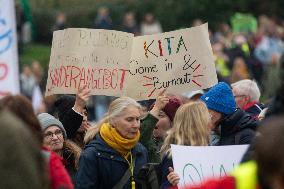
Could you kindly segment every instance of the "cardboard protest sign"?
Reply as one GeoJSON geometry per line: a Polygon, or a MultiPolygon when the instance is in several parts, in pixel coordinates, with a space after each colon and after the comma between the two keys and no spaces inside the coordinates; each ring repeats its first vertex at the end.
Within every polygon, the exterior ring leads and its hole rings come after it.
{"type": "Polygon", "coordinates": [[[257,19],[252,15],[248,14],[236,13],[231,19],[231,21],[233,32],[256,32],[257,28],[257,19]]]}
{"type": "Polygon", "coordinates": [[[98,95],[119,96],[124,95],[125,91],[124,86],[125,76],[129,66],[130,55],[132,44],[133,34],[123,32],[107,30],[81,29],[77,28],[68,29],[54,32],[49,66],[47,86],[46,87],[46,95],[55,94],[75,94],[79,86],[87,85],[92,94],[98,95]]]}
{"type": "Polygon", "coordinates": [[[208,34],[208,24],[204,25],[188,29],[184,29],[166,33],[137,37],[134,38],[132,34],[117,31],[105,30],[83,29],[69,29],[54,32],[49,68],[48,79],[46,91],[46,95],[75,93],[77,89],[80,85],[87,85],[91,90],[91,94],[97,95],[120,96],[125,95],[138,100],[154,99],[160,90],[167,88],[169,92],[181,93],[193,90],[209,88],[217,83],[217,78],[213,56],[208,34]]]}
{"type": "Polygon", "coordinates": [[[197,184],[207,179],[212,177],[219,178],[228,174],[239,164],[243,155],[247,149],[248,145],[219,146],[187,146],[171,145],[173,163],[175,172],[179,175],[180,179],[179,184],[180,188],[186,185],[192,185],[197,184]]]}
{"type": "Polygon", "coordinates": [[[9,94],[15,94],[19,93],[20,89],[19,84],[18,59],[17,44],[17,37],[15,13],[15,6],[13,0],[2,0],[0,3],[0,98],[9,94]]]}
{"type": "Polygon", "coordinates": [[[168,88],[169,92],[179,93],[208,88],[217,83],[217,79],[213,55],[209,39],[208,28],[208,24],[204,24],[197,27],[159,34],[135,37],[133,41],[132,53],[130,63],[130,72],[129,77],[127,77],[127,95],[135,99],[140,100],[151,99],[155,98],[161,89],[168,88]]]}

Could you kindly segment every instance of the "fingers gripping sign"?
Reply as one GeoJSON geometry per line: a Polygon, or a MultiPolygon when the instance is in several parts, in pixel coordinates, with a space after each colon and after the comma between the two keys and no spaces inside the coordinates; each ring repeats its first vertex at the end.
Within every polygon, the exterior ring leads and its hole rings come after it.
{"type": "Polygon", "coordinates": [[[168,181],[174,186],[178,185],[180,178],[176,172],[173,171],[175,170],[171,167],[169,167],[169,174],[167,176],[168,181]]]}
{"type": "Polygon", "coordinates": [[[87,88],[87,85],[85,85],[83,86],[78,88],[78,90],[76,94],[76,98],[74,106],[75,111],[79,112],[83,114],[83,111],[90,96],[90,89],[87,88]]]}

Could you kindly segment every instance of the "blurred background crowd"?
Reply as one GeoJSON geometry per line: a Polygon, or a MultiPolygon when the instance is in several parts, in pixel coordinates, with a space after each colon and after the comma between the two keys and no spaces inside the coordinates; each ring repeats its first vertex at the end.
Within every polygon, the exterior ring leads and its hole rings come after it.
{"type": "MultiPolygon", "coordinates": [[[[284,38],[284,14],[281,10],[282,1],[276,1],[270,2],[265,0],[257,1],[210,1],[206,0],[196,1],[178,0],[180,1],[168,0],[164,1],[160,0],[152,1],[126,0],[92,1],[86,0],[82,1],[68,0],[17,0],[16,4],[18,39],[19,40],[21,92],[33,100],[34,109],[37,113],[47,111],[52,113],[51,105],[57,97],[53,96],[43,98],[46,82],[52,36],[53,31],[71,27],[110,29],[123,31],[132,33],[136,36],[159,33],[184,28],[196,26],[208,22],[210,39],[214,56],[219,81],[224,81],[230,84],[243,79],[252,79],[256,81],[260,88],[262,94],[261,101],[266,102],[273,96],[272,92],[276,87],[275,78],[277,74],[279,57],[284,50],[283,42],[284,38]]],[[[111,100],[109,97],[98,96],[91,98],[88,105],[90,112],[89,119],[94,120],[101,118],[111,100]]]]}

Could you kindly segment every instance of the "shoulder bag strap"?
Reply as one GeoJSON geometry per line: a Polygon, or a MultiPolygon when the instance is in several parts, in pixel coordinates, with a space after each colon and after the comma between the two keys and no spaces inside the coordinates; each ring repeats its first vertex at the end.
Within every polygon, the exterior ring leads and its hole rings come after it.
{"type": "Polygon", "coordinates": [[[123,187],[127,182],[131,176],[131,172],[129,168],[128,168],[121,179],[120,179],[118,183],[116,183],[114,187],[111,189],[122,189],[123,187]]]}

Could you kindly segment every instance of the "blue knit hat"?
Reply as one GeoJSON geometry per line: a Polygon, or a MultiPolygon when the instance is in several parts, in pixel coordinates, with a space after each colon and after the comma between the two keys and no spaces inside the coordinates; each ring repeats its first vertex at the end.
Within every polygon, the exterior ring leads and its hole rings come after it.
{"type": "Polygon", "coordinates": [[[224,82],[219,82],[218,84],[213,87],[207,92],[201,96],[201,100],[207,105],[207,108],[218,112],[227,115],[233,114],[236,109],[236,103],[231,89],[228,84],[227,84],[224,82]]]}

